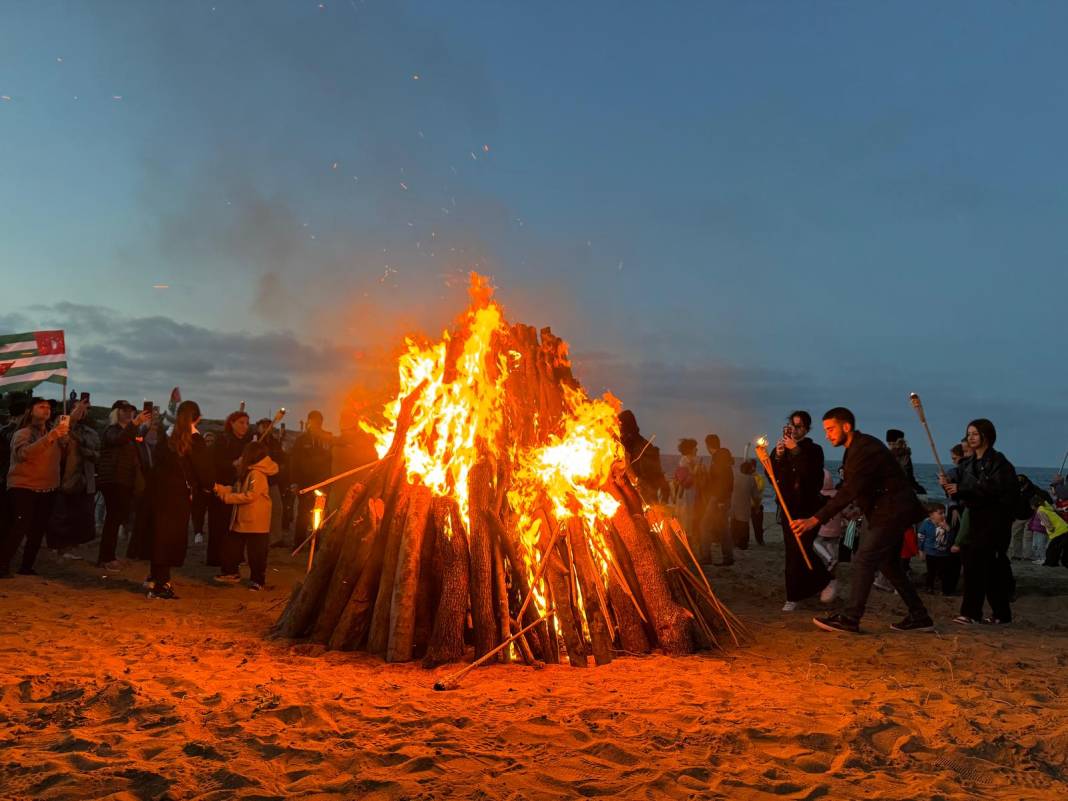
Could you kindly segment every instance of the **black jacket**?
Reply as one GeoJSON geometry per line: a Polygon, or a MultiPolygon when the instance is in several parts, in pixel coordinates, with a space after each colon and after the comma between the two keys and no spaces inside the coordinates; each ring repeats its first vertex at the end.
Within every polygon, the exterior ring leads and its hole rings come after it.
{"type": "Polygon", "coordinates": [[[826,523],[852,503],[856,503],[866,518],[870,528],[900,525],[902,530],[923,518],[926,514],[899,462],[883,442],[875,437],[856,431],[851,445],[847,448],[843,457],[844,480],[837,492],[815,516],[821,524],[826,523]]]}
{"type": "Polygon", "coordinates": [[[1012,523],[1020,504],[1020,491],[1014,467],[1003,454],[993,449],[988,449],[980,460],[973,456],[961,461],[959,465],[960,477],[956,497],[969,511],[967,545],[999,549],[1003,550],[1010,544],[1012,523]]]}
{"type": "Polygon", "coordinates": [[[245,447],[252,439],[251,433],[240,439],[228,432],[224,431],[218,435],[210,449],[210,457],[213,467],[213,478],[215,483],[231,486],[237,481],[237,469],[234,462],[241,457],[245,447]]]}
{"type": "Polygon", "coordinates": [[[790,515],[797,520],[813,516],[826,500],[821,493],[824,481],[824,454],[822,448],[807,437],[798,442],[798,448],[793,452],[786,450],[780,458],[775,451],[771,452],[770,457],[777,482],[790,515]]]}
{"type": "Polygon", "coordinates": [[[138,429],[132,422],[125,427],[115,424],[109,425],[103,433],[101,455],[97,467],[97,482],[102,485],[117,485],[129,488],[135,487],[138,464],[136,440],[138,429]]]}

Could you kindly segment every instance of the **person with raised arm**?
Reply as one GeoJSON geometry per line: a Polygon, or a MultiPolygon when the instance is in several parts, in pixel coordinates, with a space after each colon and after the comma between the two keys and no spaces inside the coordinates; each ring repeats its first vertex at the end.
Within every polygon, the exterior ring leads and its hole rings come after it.
{"type": "Polygon", "coordinates": [[[823,414],[823,425],[826,436],[832,446],[845,448],[843,459],[844,479],[836,494],[813,516],[793,521],[793,531],[800,536],[831,520],[851,503],[855,503],[865,516],[868,526],[852,561],[853,566],[849,601],[842,612],[812,619],[816,626],[828,631],[858,633],[877,570],[889,580],[907,606],[909,615],[890,627],[898,631],[924,631],[933,629],[933,623],[919,595],[903,571],[900,555],[906,530],[925,517],[926,513],[901,465],[888,448],[877,438],[857,430],[854,414],[844,407],[836,407],[823,414]]]}

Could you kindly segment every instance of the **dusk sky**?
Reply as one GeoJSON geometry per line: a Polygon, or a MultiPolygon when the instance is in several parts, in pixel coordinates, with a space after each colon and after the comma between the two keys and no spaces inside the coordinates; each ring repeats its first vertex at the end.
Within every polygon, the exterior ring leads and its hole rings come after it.
{"type": "Polygon", "coordinates": [[[757,433],[775,434],[789,409],[850,405],[866,431],[904,428],[921,463],[931,456],[906,395],[920,392],[944,452],[973,417],[991,417],[999,429],[998,447],[1019,465],[1058,465],[1068,442],[1064,356],[1068,251],[1068,4],[1058,2],[486,3],[335,0],[326,2],[100,2],[8,2],[0,10],[0,334],[52,326],[67,330],[73,389],[93,391],[95,400],[165,398],[175,383],[217,417],[246,399],[253,413],[322,406],[336,422],[340,399],[353,387],[375,387],[405,332],[439,333],[466,304],[465,276],[472,268],[491,276],[510,319],[551,328],[571,343],[577,375],[594,394],[609,389],[635,411],[644,432],[670,453],[677,438],[717,431],[736,453],[757,433]]]}

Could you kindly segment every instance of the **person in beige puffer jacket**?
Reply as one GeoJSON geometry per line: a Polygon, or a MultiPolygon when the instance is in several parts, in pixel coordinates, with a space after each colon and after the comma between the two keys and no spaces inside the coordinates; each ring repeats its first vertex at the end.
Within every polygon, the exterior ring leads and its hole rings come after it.
{"type": "Polygon", "coordinates": [[[233,488],[217,483],[213,489],[221,501],[234,506],[229,533],[224,542],[221,571],[216,580],[225,583],[235,583],[240,581],[239,564],[246,555],[250,568],[250,590],[262,590],[265,584],[272,509],[268,477],[278,474],[279,467],[268,455],[265,443],[255,441],[246,445],[241,457],[237,483],[233,488]]]}

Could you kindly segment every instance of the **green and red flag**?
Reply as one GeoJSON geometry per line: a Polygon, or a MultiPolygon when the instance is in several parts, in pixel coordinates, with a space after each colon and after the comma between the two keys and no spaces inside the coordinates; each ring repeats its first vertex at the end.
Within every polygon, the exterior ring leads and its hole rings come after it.
{"type": "Polygon", "coordinates": [[[42,382],[66,384],[68,373],[64,331],[58,330],[14,334],[0,335],[0,391],[10,392],[31,390],[42,382]]]}

